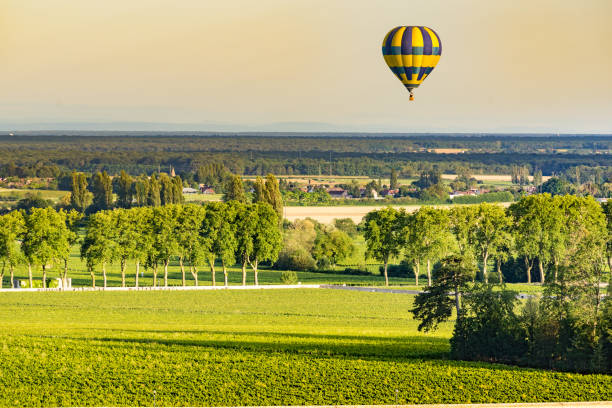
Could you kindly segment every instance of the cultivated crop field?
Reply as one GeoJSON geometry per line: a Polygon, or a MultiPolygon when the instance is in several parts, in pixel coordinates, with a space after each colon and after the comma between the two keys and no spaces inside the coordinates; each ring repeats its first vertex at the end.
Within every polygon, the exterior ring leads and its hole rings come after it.
{"type": "Polygon", "coordinates": [[[433,334],[418,333],[408,313],[413,297],[409,295],[304,289],[299,290],[197,292],[81,292],[0,293],[0,406],[153,406],[187,406],[325,404],[374,404],[460,402],[503,402],[583,400],[612,400],[612,376],[582,375],[448,360],[450,324],[433,334]]]}

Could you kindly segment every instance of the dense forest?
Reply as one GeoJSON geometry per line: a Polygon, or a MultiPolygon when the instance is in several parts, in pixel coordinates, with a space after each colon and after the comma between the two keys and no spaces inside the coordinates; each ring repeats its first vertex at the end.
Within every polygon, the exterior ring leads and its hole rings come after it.
{"type": "Polygon", "coordinates": [[[132,175],[149,174],[173,167],[178,172],[194,172],[198,167],[213,162],[223,164],[235,174],[264,175],[269,173],[291,175],[306,175],[331,174],[341,176],[385,177],[394,168],[405,178],[436,167],[442,173],[456,173],[458,168],[468,167],[473,174],[509,174],[513,165],[526,166],[533,172],[537,169],[545,176],[563,173],[576,166],[599,168],[605,173],[611,170],[612,135],[527,135],[477,134],[473,135],[427,134],[260,134],[162,134],[120,133],[68,134],[56,135],[31,133],[16,135],[0,135],[0,176],[57,177],[62,171],[73,170],[88,172],[106,171],[110,174],[118,174],[122,169],[132,175]],[[11,169],[19,169],[20,174],[11,174],[11,169]]]}

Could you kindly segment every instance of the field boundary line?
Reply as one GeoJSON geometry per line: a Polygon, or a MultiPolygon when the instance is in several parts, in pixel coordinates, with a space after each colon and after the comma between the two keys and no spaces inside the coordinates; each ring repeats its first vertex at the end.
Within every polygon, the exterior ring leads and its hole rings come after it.
{"type": "Polygon", "coordinates": [[[73,292],[100,291],[187,291],[210,290],[259,290],[282,289],[316,289],[321,288],[321,284],[300,284],[298,285],[235,285],[225,286],[221,285],[215,286],[170,286],[166,287],[162,286],[152,287],[154,286],[130,287],[118,287],[114,286],[110,287],[77,287],[64,289],[58,288],[6,288],[0,289],[0,292],[8,293],[13,292],[73,292]]]}
{"type": "MultiPolygon", "coordinates": [[[[422,404],[400,405],[329,405],[307,406],[253,406],[231,407],[213,407],[216,408],[524,408],[573,408],[596,407],[612,407],[612,401],[587,401],[583,402],[542,402],[520,403],[482,403],[470,404],[466,403],[450,404],[422,404]]],[[[98,407],[101,408],[119,408],[117,407],[98,407]]],[[[86,408],[84,407],[73,407],[76,408],[86,408]]]]}

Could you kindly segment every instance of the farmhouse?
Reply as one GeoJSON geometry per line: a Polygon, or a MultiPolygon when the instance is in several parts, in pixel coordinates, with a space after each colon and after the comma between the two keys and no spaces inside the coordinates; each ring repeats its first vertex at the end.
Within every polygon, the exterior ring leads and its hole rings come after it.
{"type": "Polygon", "coordinates": [[[205,194],[215,194],[215,190],[210,186],[204,184],[200,184],[199,187],[200,193],[205,194]]]}
{"type": "Polygon", "coordinates": [[[348,197],[348,193],[347,191],[343,189],[338,187],[333,187],[335,188],[331,188],[327,189],[328,194],[334,199],[341,199],[346,198],[348,197]]]}

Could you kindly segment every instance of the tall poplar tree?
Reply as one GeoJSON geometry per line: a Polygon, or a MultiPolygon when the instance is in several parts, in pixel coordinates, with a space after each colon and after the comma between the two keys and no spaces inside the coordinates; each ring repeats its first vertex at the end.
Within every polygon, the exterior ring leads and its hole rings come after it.
{"type": "Polygon", "coordinates": [[[106,171],[96,173],[93,179],[93,205],[96,210],[106,210],[112,208],[113,201],[112,186],[112,182],[109,176],[106,171]]]}
{"type": "Polygon", "coordinates": [[[391,170],[389,187],[390,189],[394,189],[398,188],[398,180],[397,171],[394,169],[391,170]]]}
{"type": "Polygon", "coordinates": [[[225,188],[225,193],[223,199],[224,202],[232,201],[236,201],[244,203],[246,202],[246,197],[241,177],[238,175],[233,175],[229,178],[225,188]]]}
{"type": "Polygon", "coordinates": [[[72,172],[71,177],[71,190],[70,203],[71,207],[75,209],[80,212],[84,212],[87,207],[91,204],[91,193],[87,189],[88,184],[86,175],[82,173],[72,172]]]}
{"type": "Polygon", "coordinates": [[[128,208],[132,205],[133,197],[133,182],[132,177],[122,170],[117,180],[117,203],[118,207],[124,208],[128,208]]]}

